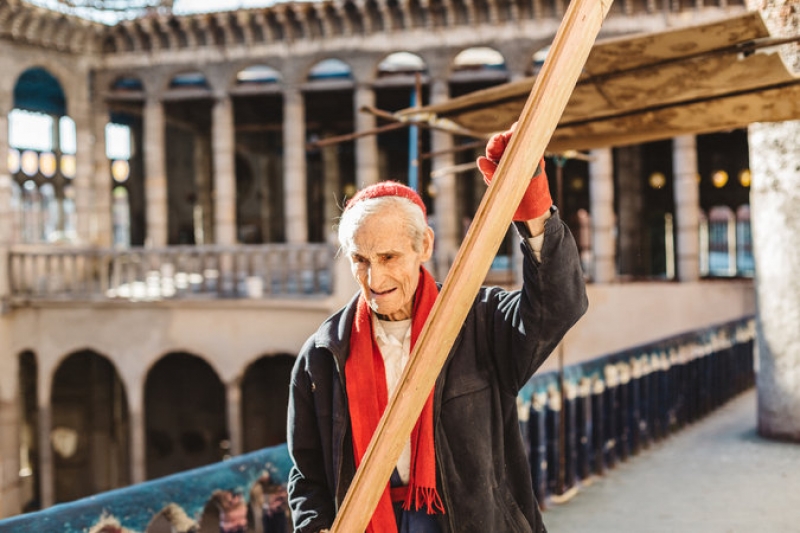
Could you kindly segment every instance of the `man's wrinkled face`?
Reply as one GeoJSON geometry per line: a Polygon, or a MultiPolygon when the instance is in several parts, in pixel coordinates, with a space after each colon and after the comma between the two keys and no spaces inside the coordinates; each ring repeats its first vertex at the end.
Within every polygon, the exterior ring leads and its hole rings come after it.
{"type": "Polygon", "coordinates": [[[418,252],[413,249],[413,242],[400,208],[389,204],[378,213],[367,216],[353,235],[353,248],[350,254],[351,270],[366,300],[374,312],[390,320],[401,320],[411,318],[414,297],[419,279],[421,265],[431,257],[433,246],[433,232],[428,228],[423,243],[422,249],[418,252]]]}

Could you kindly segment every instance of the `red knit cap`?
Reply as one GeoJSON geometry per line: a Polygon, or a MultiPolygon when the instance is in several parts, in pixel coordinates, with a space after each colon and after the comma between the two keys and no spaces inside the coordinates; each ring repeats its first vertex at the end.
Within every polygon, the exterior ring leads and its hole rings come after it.
{"type": "Polygon", "coordinates": [[[424,216],[427,218],[427,211],[424,202],[415,190],[401,183],[389,180],[380,182],[369,186],[356,193],[347,203],[344,210],[344,212],[357,203],[364,200],[388,196],[396,196],[406,198],[416,204],[422,211],[424,216]]]}

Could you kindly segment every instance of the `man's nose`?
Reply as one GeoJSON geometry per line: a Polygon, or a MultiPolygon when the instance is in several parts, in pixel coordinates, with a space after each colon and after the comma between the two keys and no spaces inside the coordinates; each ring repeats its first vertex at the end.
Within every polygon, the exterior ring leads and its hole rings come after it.
{"type": "Polygon", "coordinates": [[[367,275],[369,286],[374,289],[376,288],[380,288],[380,283],[384,275],[383,268],[378,265],[371,264],[368,270],[368,274],[367,275]]]}

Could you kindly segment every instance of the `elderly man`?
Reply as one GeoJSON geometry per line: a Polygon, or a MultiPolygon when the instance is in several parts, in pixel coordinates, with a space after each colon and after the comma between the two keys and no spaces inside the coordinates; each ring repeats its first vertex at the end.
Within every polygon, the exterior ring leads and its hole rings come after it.
{"type": "MultiPolygon", "coordinates": [[[[366,530],[371,533],[478,533],[545,532],[533,492],[530,471],[518,424],[516,394],[588,307],[577,248],[567,226],[557,217],[541,164],[514,216],[524,254],[523,287],[517,291],[482,287],[475,300],[366,530]]],[[[340,249],[348,258],[360,291],[349,304],[325,321],[304,345],[292,373],[287,441],[294,464],[287,487],[296,533],[319,533],[330,527],[440,289],[423,265],[432,256],[435,236],[426,221],[426,206],[414,190],[395,182],[382,182],[359,191],[346,205],[339,224],[340,249]]],[[[490,181],[513,129],[493,137],[478,165],[486,181],[490,181]]]]}

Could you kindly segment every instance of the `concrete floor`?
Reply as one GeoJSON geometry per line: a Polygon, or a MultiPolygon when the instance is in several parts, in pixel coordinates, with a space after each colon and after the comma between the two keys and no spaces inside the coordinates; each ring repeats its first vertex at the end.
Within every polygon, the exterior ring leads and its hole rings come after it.
{"type": "Polygon", "coordinates": [[[800,533],[800,444],[766,441],[756,434],[756,392],[750,389],[704,419],[618,465],[590,483],[580,487],[575,496],[564,503],[547,502],[543,520],[551,533],[800,533]]]}

